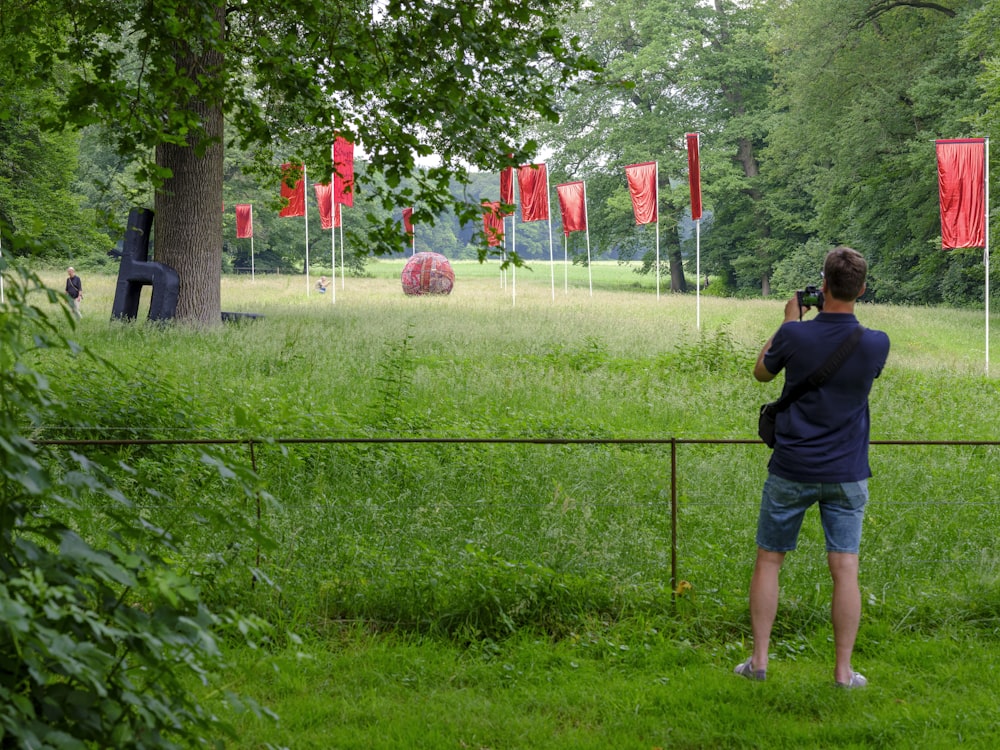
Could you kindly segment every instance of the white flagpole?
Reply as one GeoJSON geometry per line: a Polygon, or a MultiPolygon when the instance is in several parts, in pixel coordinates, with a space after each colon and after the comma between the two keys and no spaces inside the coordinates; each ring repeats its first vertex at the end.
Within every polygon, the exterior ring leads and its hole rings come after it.
{"type": "Polygon", "coordinates": [[[500,282],[500,289],[506,289],[506,269],[504,264],[507,260],[506,241],[506,220],[505,216],[502,220],[504,236],[504,248],[501,255],[500,282]]]}
{"type": "Polygon", "coordinates": [[[589,230],[589,217],[587,211],[586,188],[585,182],[583,186],[584,208],[585,219],[587,224],[586,235],[588,268],[588,273],[590,292],[590,296],[593,297],[592,272],[591,251],[590,247],[589,230]]]}
{"type": "Polygon", "coordinates": [[[660,296],[660,252],[659,229],[659,215],[658,192],[658,160],[654,167],[654,187],[656,219],[656,288],[657,300],[660,296]]]}
{"type": "MultiPolygon", "coordinates": [[[[699,203],[699,217],[695,218],[693,214],[694,204],[694,175],[689,174],[689,182],[691,186],[692,196],[691,213],[696,225],[696,326],[700,331],[700,288],[701,284],[700,265],[700,224],[702,212],[700,206],[700,133],[687,133],[686,138],[690,139],[693,134],[695,142],[695,154],[698,160],[697,186],[699,203]]],[[[688,152],[689,168],[691,164],[691,153],[690,140],[688,140],[688,152]]],[[[683,263],[681,267],[683,275],[683,263]]]]}
{"type": "MultiPolygon", "coordinates": [[[[254,248],[254,242],[253,231],[251,230],[251,267],[252,281],[256,282],[255,281],[255,271],[254,248]]],[[[251,227],[252,229],[253,223],[253,214],[252,203],[250,206],[250,211],[251,227]]]]}
{"type": "MultiPolygon", "coordinates": [[[[333,248],[331,262],[331,286],[334,291],[332,299],[335,303],[336,267],[336,232],[339,224],[341,231],[340,241],[341,251],[341,265],[342,291],[345,287],[343,224],[342,214],[338,200],[338,196],[334,193],[334,187],[336,184],[336,175],[331,176],[331,203],[333,218],[333,225],[331,228],[333,248]]],[[[336,170],[335,141],[331,146],[331,162],[336,170]]]]}
{"type": "Polygon", "coordinates": [[[308,183],[306,175],[306,168],[303,164],[303,198],[305,226],[305,275],[307,294],[309,296],[311,289],[310,285],[309,266],[308,215],[308,204],[307,193],[308,183]]]}
{"type": "Polygon", "coordinates": [[[695,221],[696,227],[696,327],[700,330],[700,246],[700,219],[695,221]]]}
{"type": "MultiPolygon", "coordinates": [[[[330,285],[331,291],[331,304],[335,304],[336,300],[336,228],[335,215],[331,215],[331,281],[330,285]]],[[[333,190],[331,185],[330,199],[331,201],[331,211],[336,210],[336,205],[334,202],[333,190]]]]}
{"type": "Polygon", "coordinates": [[[503,250],[501,256],[500,285],[501,290],[506,288],[506,270],[503,264],[507,261],[507,243],[506,220],[506,216],[501,215],[502,222],[503,244],[503,250]]]}
{"type": "MultiPolygon", "coordinates": [[[[515,209],[512,215],[512,231],[511,235],[512,243],[512,251],[516,255],[516,226],[517,204],[519,185],[517,178],[517,171],[512,172],[512,194],[515,209]]],[[[516,265],[512,265],[512,307],[516,306],[516,265]]]]}
{"type": "Polygon", "coordinates": [[[554,270],[553,241],[552,236],[551,205],[549,197],[549,191],[547,170],[546,166],[545,183],[545,187],[547,206],[548,225],[550,252],[550,264],[551,290],[552,300],[555,301],[554,270]]]}
{"type": "Polygon", "coordinates": [[[568,269],[569,265],[568,260],[568,236],[564,231],[564,295],[568,293],[568,269]]]}
{"type": "Polygon", "coordinates": [[[984,252],[985,274],[985,374],[989,375],[990,348],[990,333],[989,322],[990,300],[990,273],[989,254],[990,240],[989,217],[989,139],[988,137],[984,139],[985,147],[985,167],[984,171],[985,179],[985,204],[984,208],[985,218],[985,245],[984,252]]]}
{"type": "Polygon", "coordinates": [[[340,221],[339,220],[340,228],[340,246],[342,286],[342,290],[345,289],[345,273],[344,250],[343,225],[343,219],[342,212],[340,208],[340,204],[336,204],[336,209],[338,213],[340,221]]]}

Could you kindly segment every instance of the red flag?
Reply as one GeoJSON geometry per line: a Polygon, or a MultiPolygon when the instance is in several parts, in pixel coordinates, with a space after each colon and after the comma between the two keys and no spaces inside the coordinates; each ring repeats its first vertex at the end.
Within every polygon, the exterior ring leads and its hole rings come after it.
{"type": "Polygon", "coordinates": [[[686,133],[688,160],[691,212],[692,220],[699,220],[702,216],[702,205],[700,172],[699,133],[686,133]]]}
{"type": "Polygon", "coordinates": [[[238,204],[235,206],[236,216],[236,238],[249,238],[253,237],[253,229],[252,204],[238,204]]]}
{"type": "Polygon", "coordinates": [[[403,208],[402,214],[404,230],[408,237],[408,238],[412,238],[414,234],[414,230],[412,222],[413,207],[403,208]]]}
{"type": "Polygon", "coordinates": [[[563,184],[557,186],[557,191],[561,212],[564,235],[568,236],[573,231],[587,231],[587,215],[585,195],[585,187],[582,181],[563,184]]]}
{"type": "Polygon", "coordinates": [[[970,139],[936,140],[942,236],[942,245],[944,249],[976,247],[984,249],[986,212],[985,193],[985,139],[970,139]]]}
{"type": "Polygon", "coordinates": [[[342,213],[341,204],[335,203],[333,207],[334,209],[333,224],[334,228],[341,227],[342,221],[342,213]]]}
{"type": "Polygon", "coordinates": [[[657,204],[658,200],[657,179],[657,162],[646,162],[625,167],[629,190],[631,195],[636,222],[638,225],[657,222],[658,216],[657,204]]]}
{"type": "Polygon", "coordinates": [[[302,165],[295,165],[287,163],[282,165],[281,197],[287,200],[287,204],[279,211],[279,217],[288,217],[303,216],[305,212],[305,189],[303,175],[304,169],[302,165]],[[295,180],[294,187],[288,187],[287,178],[295,180]]]}
{"type": "Polygon", "coordinates": [[[505,204],[514,205],[514,198],[513,177],[514,167],[507,167],[502,170],[500,174],[500,201],[505,204]]]}
{"type": "Polygon", "coordinates": [[[335,203],[353,207],[354,176],[354,145],[342,137],[336,136],[333,149],[334,175],[333,189],[335,203]]]}
{"type": "Polygon", "coordinates": [[[322,229],[331,229],[333,225],[332,196],[332,187],[330,183],[316,183],[314,187],[319,210],[322,229]]]}
{"type": "Polygon", "coordinates": [[[503,241],[504,230],[503,223],[503,214],[501,210],[501,201],[485,201],[481,202],[484,209],[483,218],[484,232],[487,238],[489,246],[494,247],[501,245],[503,241]]]}
{"type": "Polygon", "coordinates": [[[549,219],[549,210],[547,172],[545,163],[537,165],[526,165],[518,168],[517,177],[521,200],[522,221],[527,222],[549,219]]]}

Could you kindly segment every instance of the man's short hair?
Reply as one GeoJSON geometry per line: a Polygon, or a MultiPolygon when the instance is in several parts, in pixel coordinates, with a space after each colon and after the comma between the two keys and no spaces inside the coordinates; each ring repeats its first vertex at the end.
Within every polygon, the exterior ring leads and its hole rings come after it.
{"type": "Polygon", "coordinates": [[[837,246],[827,254],[824,265],[824,276],[828,290],[832,297],[842,301],[854,302],[862,293],[867,275],[867,263],[862,255],[852,248],[845,246],[837,246]]]}

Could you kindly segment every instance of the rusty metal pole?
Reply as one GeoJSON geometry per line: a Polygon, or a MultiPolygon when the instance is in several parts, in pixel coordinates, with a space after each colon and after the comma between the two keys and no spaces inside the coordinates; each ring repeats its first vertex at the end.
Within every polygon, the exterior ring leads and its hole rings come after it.
{"type": "MultiPolygon", "coordinates": [[[[261,565],[261,554],[259,538],[261,530],[262,509],[260,491],[255,491],[258,540],[256,544],[255,566],[258,571],[261,565]]],[[[248,441],[251,464],[255,477],[258,476],[254,444],[252,439],[248,441]]],[[[251,583],[254,588],[257,578],[255,573],[251,583]]]]}
{"type": "Polygon", "coordinates": [[[677,439],[671,438],[671,467],[670,471],[671,483],[671,575],[670,582],[672,594],[672,601],[676,603],[677,579],[677,513],[678,509],[677,496],[677,439]]]}

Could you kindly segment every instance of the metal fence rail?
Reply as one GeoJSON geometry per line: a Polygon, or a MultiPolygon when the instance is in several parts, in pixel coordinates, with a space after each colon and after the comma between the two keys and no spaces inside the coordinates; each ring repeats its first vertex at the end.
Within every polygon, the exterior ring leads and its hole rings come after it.
{"type": "MultiPolygon", "coordinates": [[[[265,446],[340,445],[459,445],[594,446],[669,446],[670,526],[670,587],[676,592],[680,580],[678,554],[681,541],[678,525],[678,483],[681,473],[679,465],[679,448],[683,446],[743,445],[750,447],[765,448],[757,439],[701,438],[552,438],[430,437],[340,437],[335,438],[145,438],[61,439],[39,439],[33,442],[40,446],[85,448],[90,447],[171,446],[246,446],[250,467],[258,474],[258,450],[265,446]]],[[[1000,440],[872,440],[871,445],[877,450],[882,447],[917,448],[1000,447],[1000,440]]],[[[1000,503],[1000,487],[996,486],[991,489],[994,498],[985,502],[991,505],[1000,503]]],[[[258,500],[257,514],[260,519],[261,508],[258,500]]],[[[966,500],[961,502],[966,505],[972,504],[966,500]]]]}

